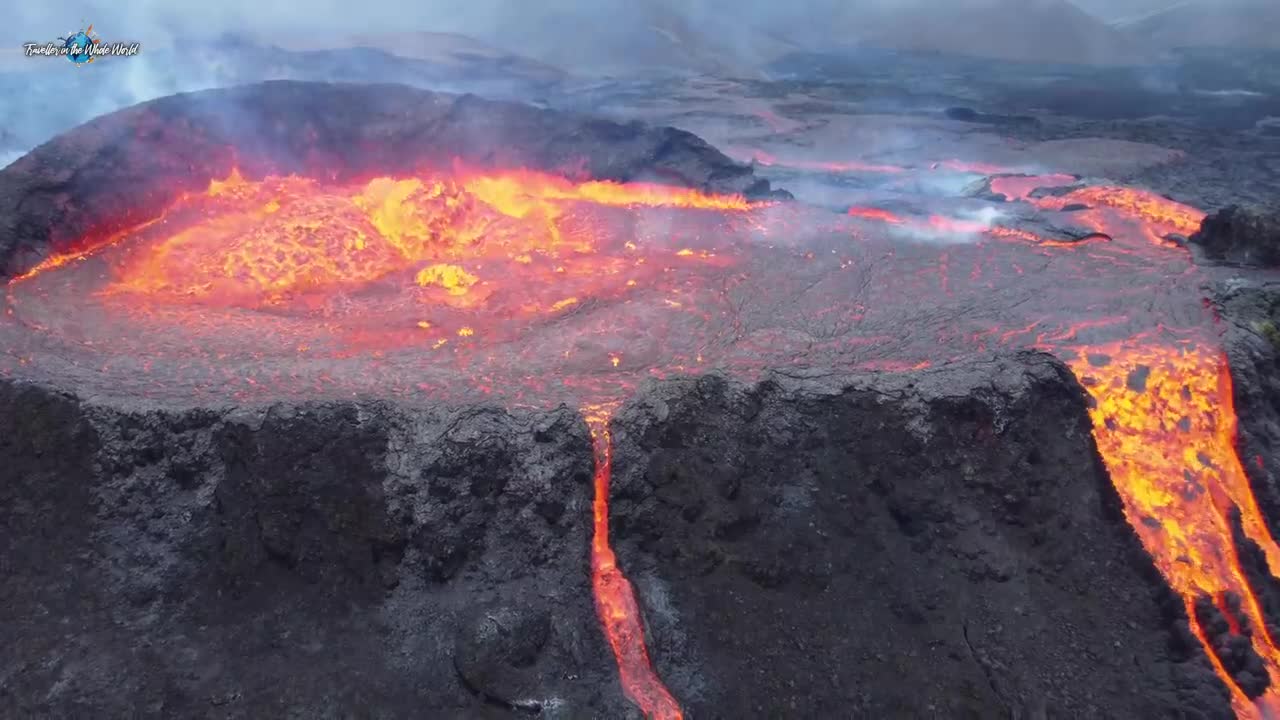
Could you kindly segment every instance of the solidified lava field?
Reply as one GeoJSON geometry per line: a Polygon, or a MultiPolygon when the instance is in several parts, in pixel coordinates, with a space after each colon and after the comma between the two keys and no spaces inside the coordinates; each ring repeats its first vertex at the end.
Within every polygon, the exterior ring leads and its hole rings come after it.
{"type": "MultiPolygon", "coordinates": [[[[406,546],[433,580],[499,586],[493,563],[554,564],[565,577],[590,566],[590,587],[564,580],[563,588],[590,594],[616,668],[565,684],[572,668],[597,661],[587,627],[573,637],[551,676],[512,637],[547,636],[583,599],[537,593],[538,602],[564,606],[541,615],[510,599],[459,642],[451,664],[467,690],[491,702],[491,711],[613,717],[949,716],[1026,712],[1077,717],[1166,716],[1174,707],[1196,718],[1280,713],[1280,652],[1267,593],[1280,554],[1237,452],[1232,382],[1213,309],[1183,240],[1205,213],[1146,190],[994,166],[899,168],[892,171],[986,175],[978,196],[992,212],[966,206],[853,206],[841,213],[795,202],[690,134],[399,88],[272,83],[172,97],[106,116],[55,139],[0,173],[7,273],[0,341],[6,410],[81,428],[68,442],[97,448],[97,460],[55,457],[36,430],[0,448],[19,458],[24,484],[42,477],[127,478],[112,485],[120,494],[146,485],[134,468],[161,465],[159,478],[183,475],[175,459],[124,459],[113,447],[178,445],[194,481],[185,493],[217,495],[216,513],[253,527],[241,548],[231,520],[210,521],[221,540],[151,542],[212,559],[254,601],[266,581],[245,570],[255,552],[305,576],[307,568],[364,567],[345,533],[371,540],[373,591],[406,592],[406,546]],[[455,523],[459,544],[498,547],[501,560],[439,550],[455,540],[422,541],[423,527],[455,523]],[[591,509],[591,529],[566,521],[536,540],[499,528],[591,509]],[[883,619],[858,576],[908,578],[883,619]],[[365,492],[321,476],[402,464],[399,480],[375,480],[365,492]],[[484,479],[541,483],[512,511],[484,479]],[[898,530],[882,535],[855,479],[865,476],[898,530]],[[970,602],[946,595],[971,582],[976,625],[931,617],[970,602]],[[862,635],[903,622],[913,647],[882,648],[862,635]],[[403,500],[417,467],[435,468],[427,499],[403,500]],[[937,673],[912,653],[938,647],[960,668],[937,673]],[[590,442],[590,493],[566,490],[590,442]],[[771,616],[768,597],[789,586],[804,601],[771,616]],[[773,526],[775,547],[745,549],[741,539],[773,526]],[[417,532],[380,518],[404,501],[417,532]],[[582,546],[553,561],[525,558],[535,548],[582,546]],[[1024,640],[978,639],[1007,622],[1024,640]],[[814,537],[791,530],[784,517],[809,517],[814,537]],[[1017,617],[1066,612],[1035,630],[1017,617]],[[1047,610],[1094,592],[1087,610],[1047,610]],[[839,553],[842,542],[869,558],[866,568],[839,553]],[[608,699],[610,672],[631,704],[608,699]],[[756,652],[777,671],[738,665],[756,652]],[[786,466],[790,446],[813,454],[786,466]],[[957,508],[939,509],[938,498],[954,492],[957,508]],[[289,501],[291,476],[308,489],[289,501]],[[746,585],[722,568],[745,567],[746,585]]],[[[160,712],[183,707],[182,690],[130,687],[160,712]]],[[[129,602],[161,615],[176,591],[165,582],[129,602]]],[[[421,689],[404,705],[475,716],[421,689]]],[[[367,693],[395,715],[397,689],[376,677],[367,693]]],[[[124,533],[99,517],[85,537],[124,533]]],[[[107,563],[127,573],[128,552],[107,563]]]]}

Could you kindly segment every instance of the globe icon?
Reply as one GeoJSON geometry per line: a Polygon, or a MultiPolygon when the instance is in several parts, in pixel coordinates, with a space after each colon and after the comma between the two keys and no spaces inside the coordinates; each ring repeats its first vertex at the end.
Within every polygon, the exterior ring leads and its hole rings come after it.
{"type": "Polygon", "coordinates": [[[72,63],[81,64],[87,63],[92,61],[92,56],[89,49],[95,44],[93,40],[86,32],[81,31],[69,37],[65,41],[64,46],[68,52],[67,56],[72,63]]]}

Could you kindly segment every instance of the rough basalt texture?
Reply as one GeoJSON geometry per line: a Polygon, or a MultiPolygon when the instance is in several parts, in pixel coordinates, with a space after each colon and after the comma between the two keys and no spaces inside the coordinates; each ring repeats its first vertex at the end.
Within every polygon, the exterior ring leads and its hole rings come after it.
{"type": "Polygon", "coordinates": [[[1238,423],[1238,451],[1255,493],[1275,536],[1280,529],[1280,282],[1233,279],[1217,283],[1212,289],[1211,298],[1223,323],[1225,349],[1231,370],[1233,397],[1238,423]]]}
{"type": "Polygon", "coordinates": [[[1045,355],[1028,354],[973,362],[904,377],[882,377],[849,385],[777,376],[753,387],[713,378],[665,384],[624,410],[617,419],[612,521],[617,552],[644,599],[659,671],[695,718],[787,717],[1104,718],[1231,718],[1228,698],[1186,627],[1179,600],[1171,597],[1124,520],[1091,438],[1083,393],[1065,367],[1045,355]]]}
{"type": "Polygon", "coordinates": [[[281,405],[257,411],[132,409],[100,406],[41,388],[0,382],[0,544],[0,624],[7,629],[0,660],[4,707],[21,717],[395,717],[480,717],[516,704],[548,707],[547,717],[628,717],[632,710],[619,691],[612,659],[596,621],[588,573],[592,458],[585,426],[572,411],[515,416],[500,410],[408,411],[375,404],[281,405]],[[533,628],[512,644],[507,629],[533,628]]]}
{"type": "Polygon", "coordinates": [[[53,249],[79,242],[86,234],[105,235],[153,217],[181,193],[201,190],[236,166],[249,176],[296,173],[322,179],[408,174],[427,166],[448,169],[456,159],[475,167],[523,167],[607,180],[669,182],[710,192],[738,193],[753,197],[788,197],[690,132],[670,128],[618,122],[513,103],[437,93],[398,85],[365,85],[274,81],[253,85],[170,96],[105,115],[45,143],[0,173],[0,277],[29,269],[53,249]]]}
{"type": "Polygon", "coordinates": [[[1190,243],[1197,247],[1208,261],[1251,267],[1273,268],[1280,266],[1280,214],[1270,213],[1260,209],[1231,205],[1209,215],[1202,221],[1201,228],[1189,238],[1190,243]]]}
{"type": "MultiPolygon", "coordinates": [[[[591,449],[585,424],[576,413],[433,408],[358,402],[195,409],[124,407],[8,380],[0,382],[0,623],[8,632],[0,653],[3,702],[21,716],[150,717],[473,717],[635,718],[620,690],[614,664],[595,617],[589,579],[591,449]]],[[[620,409],[616,421],[612,529],[621,562],[639,590],[656,667],[692,718],[791,717],[1231,717],[1227,697],[1120,512],[1090,438],[1082,391],[1061,364],[1041,354],[976,359],[923,372],[836,378],[775,375],[751,387],[715,376],[652,383],[620,409]]]]}

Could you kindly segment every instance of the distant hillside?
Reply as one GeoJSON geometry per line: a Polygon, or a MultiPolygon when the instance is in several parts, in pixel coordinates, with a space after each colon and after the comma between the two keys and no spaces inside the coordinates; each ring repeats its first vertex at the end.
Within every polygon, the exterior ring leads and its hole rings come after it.
{"type": "Polygon", "coordinates": [[[781,36],[759,29],[750,13],[736,12],[734,2],[725,0],[598,0],[594,2],[566,2],[562,0],[524,4],[515,20],[487,29],[484,37],[499,46],[581,74],[596,75],[619,74],[637,70],[658,69],[732,76],[755,76],[761,66],[799,47],[781,36]]]}
{"type": "Polygon", "coordinates": [[[1104,21],[1109,22],[1119,21],[1139,17],[1167,9],[1172,6],[1180,4],[1187,0],[1071,0],[1073,4],[1104,21]]]}
{"type": "Polygon", "coordinates": [[[355,48],[367,48],[379,50],[398,57],[429,62],[444,66],[455,65],[472,67],[482,65],[500,67],[514,75],[537,81],[552,82],[562,79],[565,74],[563,70],[543,62],[511,53],[467,36],[451,33],[423,32],[398,32],[400,33],[312,34],[291,36],[275,36],[259,39],[257,43],[273,45],[282,49],[295,51],[336,50],[355,48]]]}
{"type": "Polygon", "coordinates": [[[1280,0],[1238,0],[1234,2],[1219,0],[1192,0],[1116,26],[1120,29],[1145,43],[1164,48],[1220,47],[1280,50],[1280,0]]]}
{"type": "Polygon", "coordinates": [[[945,53],[1017,61],[1098,65],[1118,65],[1142,62],[1153,56],[1150,48],[1065,0],[959,0],[943,4],[907,0],[886,10],[862,14],[849,20],[850,35],[863,45],[890,49],[945,53]]]}

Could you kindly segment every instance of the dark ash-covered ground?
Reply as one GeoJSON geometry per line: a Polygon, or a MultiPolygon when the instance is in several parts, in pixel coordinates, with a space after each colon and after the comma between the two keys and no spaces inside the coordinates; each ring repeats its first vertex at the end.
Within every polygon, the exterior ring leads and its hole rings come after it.
{"type": "MultiPolygon", "coordinates": [[[[351,403],[280,405],[259,409],[169,409],[88,402],[54,390],[6,381],[0,387],[4,545],[3,623],[14,630],[1,656],[8,704],[26,714],[161,717],[343,716],[436,717],[519,716],[509,705],[540,706],[545,717],[618,718],[630,714],[591,606],[588,570],[590,451],[585,424],[570,410],[525,413],[351,403]]],[[[1044,355],[1025,354],[982,359],[916,375],[772,380],[750,387],[717,378],[652,383],[616,417],[614,541],[642,596],[658,669],[693,718],[761,716],[939,717],[1231,717],[1228,700],[1124,519],[1092,445],[1082,391],[1063,366],[1044,355]]]]}

